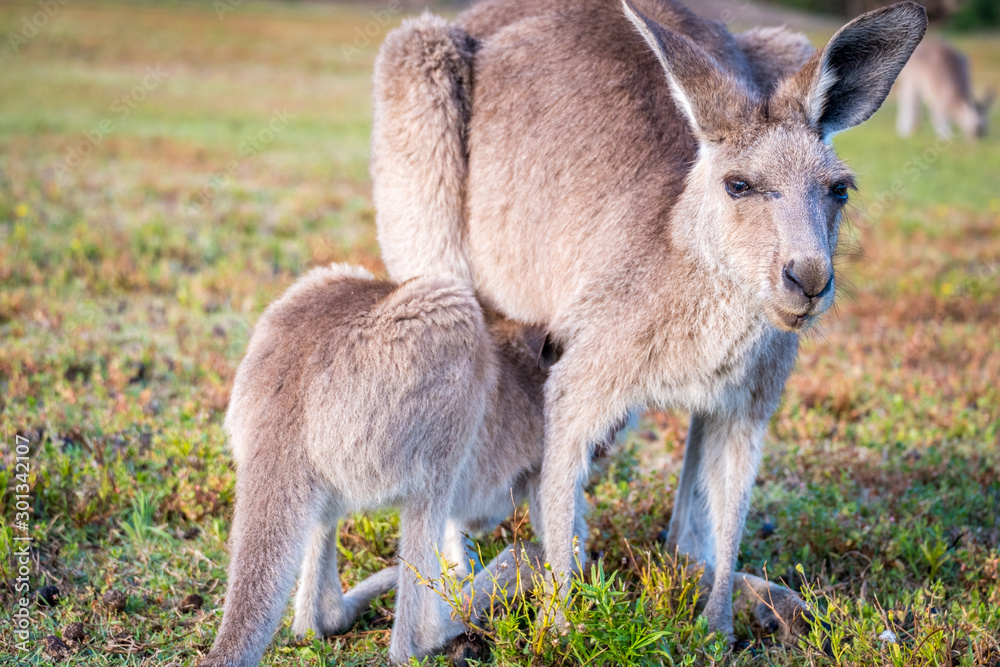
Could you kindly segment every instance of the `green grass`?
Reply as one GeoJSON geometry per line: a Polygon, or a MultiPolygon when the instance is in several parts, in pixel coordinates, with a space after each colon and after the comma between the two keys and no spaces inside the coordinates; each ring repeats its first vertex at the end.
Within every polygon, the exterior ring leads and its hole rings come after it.
{"type": "MultiPolygon", "coordinates": [[[[67,665],[188,665],[209,649],[221,616],[234,477],[220,425],[249,328],[267,303],[312,265],[345,260],[380,271],[367,172],[372,61],[386,27],[356,54],[344,48],[372,18],[370,10],[315,4],[242,4],[220,20],[209,3],[126,4],[67,3],[17,54],[0,44],[0,428],[3,433],[0,526],[0,598],[5,614],[14,610],[16,493],[15,434],[29,439],[31,452],[32,590],[56,584],[63,598],[55,608],[32,605],[36,640],[83,621],[90,640],[68,648],[67,665]],[[124,119],[111,106],[157,64],[168,74],[124,119]],[[68,150],[109,117],[115,125],[76,169],[61,170],[68,150]],[[250,160],[239,145],[265,128],[277,110],[293,116],[250,160]],[[124,613],[110,612],[100,601],[110,588],[129,595],[124,613]],[[201,610],[180,611],[177,604],[192,592],[205,598],[201,610]],[[210,188],[234,160],[239,164],[226,185],[210,188]]],[[[975,147],[956,140],[923,167],[914,163],[935,143],[927,128],[908,142],[894,136],[892,101],[868,125],[838,137],[838,148],[859,173],[860,187],[839,269],[848,288],[820,331],[808,338],[772,427],[740,559],[741,569],[784,581],[804,593],[826,625],[794,645],[778,645],[741,614],[736,631],[747,650],[729,651],[698,618],[695,581],[659,553],[683,452],[684,415],[651,413],[619,454],[595,473],[589,490],[592,568],[577,587],[566,636],[540,632],[533,621],[538,600],[516,604],[489,629],[494,664],[839,665],[1000,665],[1000,388],[1000,132],[975,147]],[[878,640],[887,629],[899,638],[894,644],[878,640]],[[900,180],[899,195],[880,200],[900,180]]],[[[390,594],[345,637],[294,641],[286,620],[264,661],[266,665],[382,664],[394,606],[390,594]]],[[[341,531],[342,575],[348,585],[392,561],[398,518],[387,513],[346,521],[341,531]]],[[[980,85],[1000,84],[1000,39],[964,37],[980,85]]],[[[22,654],[7,623],[0,626],[0,662],[47,663],[41,642],[22,654]]],[[[531,537],[521,512],[480,543],[487,558],[518,532],[531,537]]],[[[0,35],[17,32],[37,4],[0,5],[0,35]]]]}

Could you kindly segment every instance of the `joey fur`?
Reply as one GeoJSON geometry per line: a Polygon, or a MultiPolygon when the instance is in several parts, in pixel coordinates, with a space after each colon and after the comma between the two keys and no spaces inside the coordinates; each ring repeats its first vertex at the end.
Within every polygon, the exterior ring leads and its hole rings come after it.
{"type": "MultiPolygon", "coordinates": [[[[439,591],[425,583],[441,578],[441,552],[458,566],[465,558],[460,531],[486,529],[507,516],[515,503],[526,497],[533,503],[542,459],[543,429],[543,385],[553,357],[543,332],[483,311],[469,286],[449,277],[418,278],[399,284],[374,280],[365,270],[336,265],[311,271],[268,308],[254,328],[245,357],[239,366],[225,422],[236,466],[236,505],[230,540],[230,568],[223,619],[212,650],[201,666],[247,667],[257,664],[280,622],[297,570],[299,574],[293,629],[299,636],[312,629],[319,636],[347,631],[374,597],[396,587],[396,614],[388,654],[396,664],[434,652],[465,629],[451,618],[439,591]],[[337,521],[345,514],[392,505],[400,508],[400,565],[385,568],[344,594],[337,571],[337,521]]],[[[518,594],[516,582],[531,583],[530,570],[540,568],[538,548],[527,544],[505,552],[476,577],[468,594],[518,594]]]]}
{"type": "Polygon", "coordinates": [[[802,602],[787,590],[734,570],[766,427],[796,359],[798,339],[835,300],[833,261],[844,204],[855,182],[830,145],[831,136],[865,121],[879,108],[926,29],[926,13],[917,3],[905,2],[863,15],[845,26],[818,52],[802,36],[770,28],[731,35],[721,23],[705,20],[671,0],[484,0],[461,14],[453,25],[429,15],[408,21],[388,35],[376,63],[372,164],[379,241],[392,279],[447,273],[469,279],[484,303],[515,319],[544,326],[566,350],[545,385],[546,443],[540,482],[541,524],[534,524],[562,594],[573,563],[574,521],[591,453],[629,412],[653,405],[692,413],[685,457],[668,542],[704,565],[711,591],[705,610],[711,628],[731,637],[733,586],[753,602],[772,600],[786,629],[801,614],[802,602]]]}

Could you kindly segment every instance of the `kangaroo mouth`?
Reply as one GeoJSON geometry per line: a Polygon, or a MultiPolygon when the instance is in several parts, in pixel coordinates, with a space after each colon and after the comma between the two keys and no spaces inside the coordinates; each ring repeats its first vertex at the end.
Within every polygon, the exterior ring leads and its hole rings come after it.
{"type": "Polygon", "coordinates": [[[776,327],[784,331],[795,332],[801,332],[808,328],[815,320],[818,314],[811,311],[811,309],[801,313],[792,312],[780,307],[772,305],[766,309],[767,314],[769,318],[776,327]]]}

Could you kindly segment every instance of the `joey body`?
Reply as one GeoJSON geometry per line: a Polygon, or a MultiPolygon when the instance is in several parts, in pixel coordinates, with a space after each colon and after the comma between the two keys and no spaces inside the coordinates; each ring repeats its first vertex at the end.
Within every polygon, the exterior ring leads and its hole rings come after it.
{"type": "MultiPolygon", "coordinates": [[[[229,585],[221,628],[203,667],[257,665],[280,620],[297,570],[299,574],[293,628],[299,636],[312,629],[320,636],[346,631],[375,596],[397,587],[396,614],[389,655],[393,664],[428,655],[464,629],[449,615],[440,590],[429,583],[441,579],[440,553],[462,564],[461,530],[488,528],[508,515],[515,504],[532,495],[542,461],[542,388],[547,375],[544,333],[483,311],[469,287],[451,278],[414,279],[400,285],[375,280],[363,270],[336,265],[313,270],[267,309],[254,329],[247,353],[238,370],[226,422],[237,470],[236,509],[231,531],[229,585]],[[400,507],[400,564],[377,573],[344,594],[337,571],[336,522],[345,514],[388,506],[400,507]]],[[[502,589],[518,569],[492,565],[475,581],[502,589]]]]}

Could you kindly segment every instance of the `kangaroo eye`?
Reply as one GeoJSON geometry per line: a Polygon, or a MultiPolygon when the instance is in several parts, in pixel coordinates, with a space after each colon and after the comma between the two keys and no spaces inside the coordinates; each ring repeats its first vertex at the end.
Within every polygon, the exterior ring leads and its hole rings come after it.
{"type": "Polygon", "coordinates": [[[752,190],[752,186],[742,179],[736,178],[725,180],[725,187],[727,192],[731,197],[736,198],[743,196],[752,190]]]}
{"type": "Polygon", "coordinates": [[[831,187],[831,192],[832,196],[841,201],[847,201],[849,193],[849,189],[847,185],[840,183],[842,184],[837,184],[831,187]]]}

